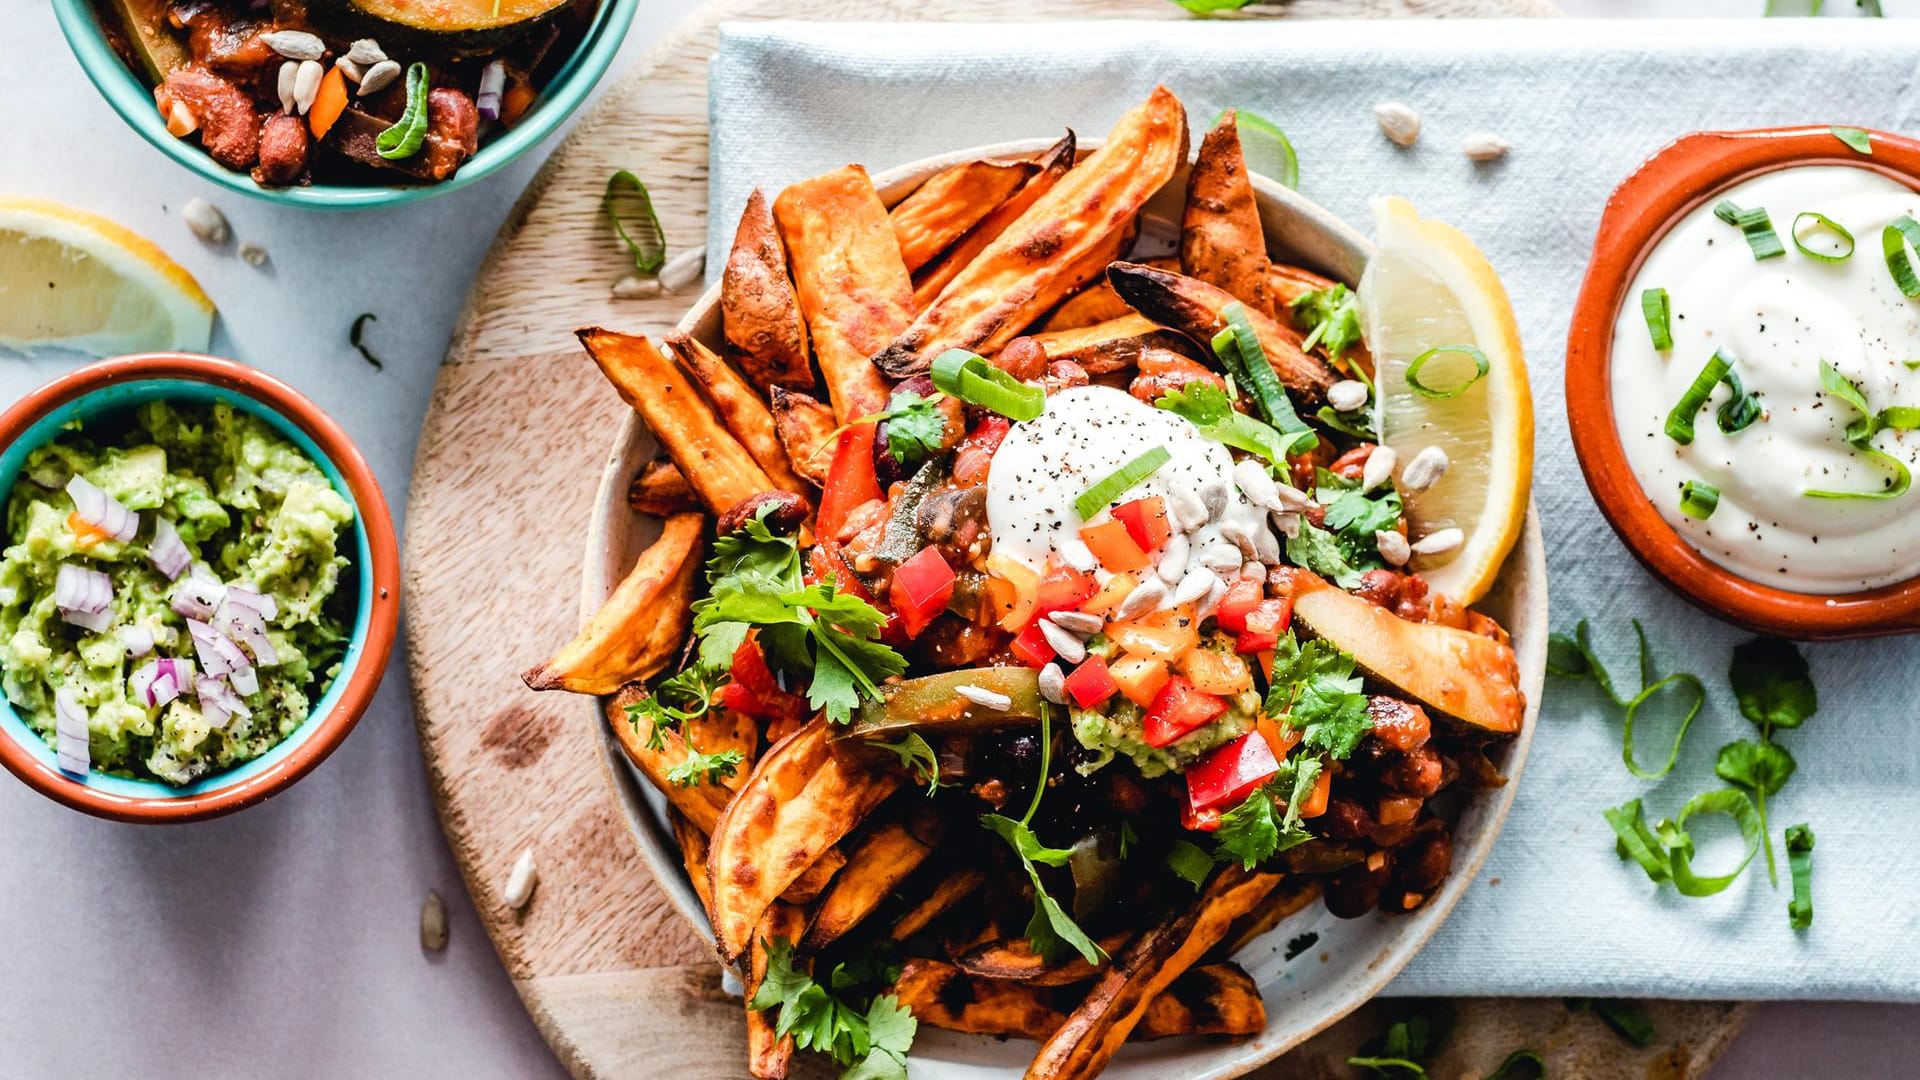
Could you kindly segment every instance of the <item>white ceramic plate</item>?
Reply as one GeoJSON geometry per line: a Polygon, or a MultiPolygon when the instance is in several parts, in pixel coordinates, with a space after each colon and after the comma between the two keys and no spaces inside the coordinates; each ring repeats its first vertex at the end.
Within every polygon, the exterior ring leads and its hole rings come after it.
{"type": "MultiPolygon", "coordinates": [[[[1536,516],[1530,511],[1526,527],[1492,594],[1477,606],[1511,631],[1527,703],[1524,729],[1497,761],[1510,783],[1470,800],[1456,825],[1453,870],[1439,892],[1422,909],[1407,915],[1338,920],[1315,901],[1234,957],[1259,983],[1269,1021],[1263,1033],[1245,1040],[1169,1039],[1127,1046],[1104,1074],[1112,1080],[1209,1080],[1237,1076],[1295,1046],[1373,997],[1408,963],[1440,925],[1478,873],[1508,812],[1533,733],[1545,668],[1547,617],[1546,564],[1536,516]],[[1305,955],[1286,961],[1286,941],[1311,929],[1320,939],[1305,955]]],[[[597,609],[658,531],[658,522],[630,511],[624,498],[632,476],[655,456],[656,444],[636,414],[629,413],[614,441],[601,482],[585,560],[582,616],[597,609]]],[[[1372,248],[1361,234],[1295,192],[1255,175],[1254,184],[1266,237],[1274,257],[1355,285],[1372,248]]],[[[699,934],[711,940],[711,929],[683,871],[679,851],[665,820],[665,801],[627,762],[596,707],[591,726],[601,741],[607,775],[640,850],[668,897],[699,934]]],[[[915,1080],[982,1080],[1024,1071],[1038,1044],[922,1029],[910,1056],[915,1080]]],[[[882,198],[891,206],[939,169],[965,160],[1035,153],[1053,141],[1042,139],[971,149],[890,169],[874,178],[882,198]]],[[[1154,221],[1177,222],[1185,188],[1184,169],[1147,207],[1141,243],[1159,254],[1169,237],[1154,221]]],[[[715,285],[695,301],[677,329],[720,347],[719,290],[715,285]]]]}

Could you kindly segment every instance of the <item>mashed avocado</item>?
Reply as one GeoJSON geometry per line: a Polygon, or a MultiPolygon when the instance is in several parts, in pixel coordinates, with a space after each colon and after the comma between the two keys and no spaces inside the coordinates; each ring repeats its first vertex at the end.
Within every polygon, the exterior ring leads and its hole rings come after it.
{"type": "Polygon", "coordinates": [[[1153,747],[1144,742],[1142,720],[1145,710],[1122,698],[1115,698],[1104,712],[1071,707],[1073,735],[1082,746],[1101,755],[1078,767],[1085,774],[1106,766],[1117,754],[1131,758],[1144,778],[1153,778],[1169,772],[1182,772],[1193,761],[1213,749],[1237,738],[1253,727],[1261,704],[1259,696],[1250,690],[1228,699],[1228,709],[1214,722],[1203,726],[1164,747],[1153,747]]]}
{"type": "Polygon", "coordinates": [[[70,688],[86,712],[92,769],[183,785],[205,774],[258,757],[297,729],[338,671],[353,607],[352,590],[338,590],[347,561],[338,548],[354,512],[314,463],[264,421],[224,404],[154,402],[81,430],[71,430],[30,454],[5,508],[8,544],[0,558],[0,657],[5,695],[26,722],[52,744],[56,728],[55,693],[70,688]],[[193,662],[201,679],[215,672],[170,601],[194,577],[224,596],[227,587],[272,598],[263,636],[270,647],[236,645],[254,669],[220,679],[244,708],[205,706],[192,684],[158,707],[148,707],[134,680],[157,658],[193,662]],[[56,579],[63,564],[105,573],[111,583],[110,624],[94,632],[73,624],[55,604],[56,579]],[[132,540],[100,539],[76,522],[67,484],[77,474],[139,516],[132,540]],[[192,557],[192,569],[173,581],[149,558],[159,518],[170,522],[192,557]]]}

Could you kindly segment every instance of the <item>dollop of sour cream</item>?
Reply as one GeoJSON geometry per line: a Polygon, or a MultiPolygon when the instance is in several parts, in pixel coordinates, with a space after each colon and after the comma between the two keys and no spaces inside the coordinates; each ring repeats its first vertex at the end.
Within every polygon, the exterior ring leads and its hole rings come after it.
{"type": "MultiPolygon", "coordinates": [[[[1248,529],[1265,524],[1263,513],[1247,501],[1230,479],[1233,461],[1226,447],[1206,438],[1185,418],[1142,402],[1120,389],[1089,385],[1048,395],[1042,416],[1014,424],[993,457],[987,482],[987,511],[994,553],[1008,556],[1039,573],[1064,540],[1075,542],[1083,520],[1072,505],[1084,491],[1142,454],[1163,445],[1171,456],[1169,462],[1116,500],[1122,503],[1152,495],[1166,496],[1175,486],[1224,504],[1222,514],[1190,536],[1194,551],[1221,537],[1221,523],[1237,520],[1248,529]]],[[[1105,520],[1104,509],[1092,520],[1105,520]]]]}
{"type": "MultiPolygon", "coordinates": [[[[1822,359],[1857,385],[1872,409],[1920,404],[1920,353],[1920,302],[1901,295],[1881,254],[1882,229],[1903,215],[1920,216],[1920,193],[1868,168],[1806,165],[1772,172],[1735,186],[1689,212],[1655,245],[1630,287],[1616,321],[1611,369],[1612,404],[1626,456],[1645,493],[1666,520],[1708,559],[1745,578],[1790,591],[1828,595],[1875,587],[1920,575],[1920,487],[1893,499],[1818,498],[1807,491],[1883,491],[1890,473],[1849,446],[1844,430],[1860,413],[1821,388],[1822,359]],[[1758,393],[1762,417],[1744,430],[1724,434],[1714,417],[1731,390],[1722,383],[1695,417],[1693,443],[1684,446],[1664,433],[1666,420],[1717,349],[1725,352],[1746,390],[1758,393]],[[1808,211],[1823,213],[1854,236],[1854,254],[1840,262],[1822,262],[1795,248],[1794,219],[1808,211]],[[1720,199],[1766,210],[1787,254],[1757,261],[1740,230],[1713,216],[1720,199]],[[1658,287],[1670,295],[1672,348],[1656,351],[1641,306],[1642,291],[1658,287]],[[1718,488],[1719,506],[1703,521],[1681,511],[1681,488],[1688,479],[1718,488]]],[[[1920,433],[1887,430],[1872,445],[1915,467],[1920,461],[1920,433]]],[[[1799,236],[1814,251],[1833,254],[1845,245],[1808,221],[1799,236]]]]}

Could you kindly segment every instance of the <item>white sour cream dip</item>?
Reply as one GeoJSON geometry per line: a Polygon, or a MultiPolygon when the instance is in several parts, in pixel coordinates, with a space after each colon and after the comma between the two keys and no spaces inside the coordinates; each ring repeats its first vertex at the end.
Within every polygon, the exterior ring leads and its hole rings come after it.
{"type": "MultiPolygon", "coordinates": [[[[1859,412],[1821,388],[1823,358],[1859,387],[1873,410],[1920,402],[1920,329],[1920,302],[1900,294],[1881,251],[1882,229],[1905,214],[1920,220],[1920,193],[1868,168],[1807,165],[1771,172],[1723,191],[1680,219],[1654,247],[1631,284],[1616,320],[1611,366],[1612,405],[1626,456],[1643,489],[1665,520],[1707,558],[1746,579],[1798,593],[1837,595],[1920,576],[1920,484],[1896,499],[1810,498],[1808,490],[1869,491],[1884,489],[1891,473],[1851,448],[1843,433],[1859,412]],[[1683,446],[1664,433],[1667,418],[1717,350],[1725,351],[1746,390],[1758,393],[1762,417],[1744,430],[1723,434],[1715,415],[1731,391],[1721,384],[1694,417],[1694,440],[1683,446]],[[1823,263],[1797,249],[1793,229],[1798,214],[1821,212],[1851,232],[1856,247],[1845,261],[1823,263]],[[1712,213],[1721,199],[1766,211],[1787,253],[1757,261],[1741,231],[1712,213]],[[1643,291],[1657,287],[1670,295],[1672,348],[1656,352],[1641,305],[1643,291]],[[1681,488],[1690,479],[1719,489],[1718,507],[1704,521],[1682,513],[1681,488]]],[[[1920,466],[1920,433],[1886,430],[1872,444],[1915,468],[1920,466]]],[[[1834,253],[1844,244],[1809,220],[1799,235],[1808,248],[1834,253]]]]}
{"type": "MultiPolygon", "coordinates": [[[[1227,508],[1219,518],[1190,535],[1196,552],[1220,537],[1221,522],[1238,519],[1246,528],[1264,527],[1264,513],[1247,501],[1230,479],[1233,462],[1226,447],[1203,436],[1188,420],[1110,387],[1086,386],[1048,395],[1042,416],[1014,424],[992,459],[987,484],[987,511],[994,552],[1011,557],[1039,572],[1064,539],[1077,543],[1083,521],[1072,504],[1084,491],[1145,452],[1164,445],[1171,459],[1116,502],[1166,494],[1176,486],[1197,494],[1216,487],[1227,508]]],[[[1103,509],[1094,520],[1108,517],[1103,509]]]]}

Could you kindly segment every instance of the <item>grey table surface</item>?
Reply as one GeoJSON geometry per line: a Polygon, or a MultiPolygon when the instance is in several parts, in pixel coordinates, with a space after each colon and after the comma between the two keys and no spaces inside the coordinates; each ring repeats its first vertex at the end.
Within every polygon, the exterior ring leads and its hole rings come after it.
{"type": "MultiPolygon", "coordinates": [[[[411,717],[405,668],[398,656],[358,732],[319,770],[281,798],[233,818],[187,827],[136,830],[67,812],[15,783],[0,783],[0,1077],[557,1077],[565,1075],[526,1016],[472,912],[432,811],[411,717]],[[448,900],[452,943],[442,955],[423,954],[416,941],[419,903],[430,888],[448,900]]],[[[291,381],[339,419],[367,453],[397,514],[404,511],[415,439],[445,342],[480,255],[552,142],[489,180],[409,210],[343,216],[286,212],[210,188],[164,158],[119,123],[70,58],[44,0],[0,0],[0,191],[51,196],[113,217],[155,239],[194,272],[224,310],[217,348],[291,381]],[[226,211],[239,238],[264,244],[272,259],[260,270],[198,244],[178,219],[179,206],[199,194],[226,211]],[[381,315],[367,335],[387,364],[377,373],[346,344],[346,328],[362,310],[381,315]]],[[[1826,1003],[1765,1005],[1717,1073],[1729,1077],[1891,1076],[1908,1074],[1920,1052],[1920,1008],[1826,1003]]],[[[1559,0],[1571,14],[1596,16],[1755,15],[1765,0],[1559,0]]],[[[693,7],[699,0],[646,0],[606,84],[693,7]]],[[[0,402],[10,402],[75,361],[0,359],[0,402]]],[[[1920,13],[1920,0],[1885,0],[1891,14],[1920,13]]]]}

